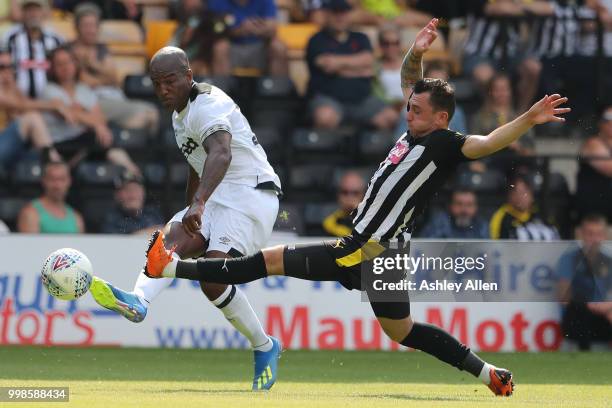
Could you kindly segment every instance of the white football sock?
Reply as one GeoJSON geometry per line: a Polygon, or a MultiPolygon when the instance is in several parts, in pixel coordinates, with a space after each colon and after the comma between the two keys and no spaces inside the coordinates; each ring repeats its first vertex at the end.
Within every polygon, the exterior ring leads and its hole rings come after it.
{"type": "Polygon", "coordinates": [[[142,302],[142,300],[146,301],[146,304],[142,303],[146,306],[153,301],[158,294],[172,283],[173,278],[162,278],[156,279],[150,278],[144,274],[144,270],[142,270],[138,277],[136,282],[134,286],[133,293],[139,297],[142,302]]]}
{"type": "Polygon", "coordinates": [[[165,277],[170,278],[174,278],[176,275],[176,269],[178,262],[180,258],[173,253],[173,260],[167,264],[164,268],[162,272],[162,276],[165,277]]]}
{"type": "Polygon", "coordinates": [[[485,363],[479,375],[479,380],[480,378],[482,382],[487,385],[490,384],[491,379],[490,378],[490,370],[495,368],[496,367],[492,365],[485,362],[485,363]]]}
{"type": "Polygon", "coordinates": [[[245,294],[237,286],[229,285],[223,294],[211,302],[218,307],[224,304],[232,292],[232,288],[236,288],[233,298],[225,305],[220,309],[228,321],[242,334],[249,340],[253,349],[259,351],[269,351],[272,347],[272,342],[263,329],[245,294]]]}

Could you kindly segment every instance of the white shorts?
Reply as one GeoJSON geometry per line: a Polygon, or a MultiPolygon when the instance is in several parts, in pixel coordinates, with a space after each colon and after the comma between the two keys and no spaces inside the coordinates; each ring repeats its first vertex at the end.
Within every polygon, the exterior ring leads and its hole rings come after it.
{"type": "MultiPolygon", "coordinates": [[[[236,256],[236,251],[243,255],[253,254],[263,248],[269,239],[278,214],[279,201],[275,192],[267,190],[260,190],[249,186],[229,183],[221,183],[205,205],[200,231],[202,235],[209,243],[207,251],[219,251],[236,256]]],[[[181,222],[188,207],[173,216],[170,222],[181,222]]]]}

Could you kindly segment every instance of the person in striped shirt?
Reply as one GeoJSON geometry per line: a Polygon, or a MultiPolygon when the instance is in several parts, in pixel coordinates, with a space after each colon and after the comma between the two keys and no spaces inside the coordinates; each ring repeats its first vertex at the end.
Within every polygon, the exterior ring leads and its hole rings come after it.
{"type": "MultiPolygon", "coordinates": [[[[338,281],[348,289],[368,289],[362,284],[373,274],[366,269],[369,261],[385,252],[384,245],[407,248],[415,218],[421,214],[427,202],[454,172],[460,162],[486,156],[509,145],[535,125],[550,122],[563,122],[562,114],[569,112],[570,108],[560,108],[568,100],[558,95],[545,96],[518,118],[484,136],[477,135],[467,136],[448,130],[448,124],[453,114],[455,102],[453,89],[442,79],[422,79],[422,57],[437,36],[438,19],[433,19],[418,34],[402,65],[401,76],[402,89],[409,103],[407,117],[409,131],[400,138],[374,174],[368,186],[365,196],[353,214],[354,228],[349,236],[318,244],[296,245],[282,245],[265,249],[253,255],[234,259],[183,261],[174,258],[172,252],[164,247],[164,234],[158,231],[153,235],[147,253],[146,273],[152,277],[173,277],[208,282],[231,283],[243,283],[274,275],[282,275],[316,281],[338,281]]],[[[479,378],[497,395],[510,396],[513,391],[512,372],[484,362],[466,346],[439,327],[413,321],[410,315],[410,303],[407,290],[398,301],[370,301],[373,311],[386,334],[392,339],[405,346],[421,350],[457,368],[468,372],[479,378]]]]}

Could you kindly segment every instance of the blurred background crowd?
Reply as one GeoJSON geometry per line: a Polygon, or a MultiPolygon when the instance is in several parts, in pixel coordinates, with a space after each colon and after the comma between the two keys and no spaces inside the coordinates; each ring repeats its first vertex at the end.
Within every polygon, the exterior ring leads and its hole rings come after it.
{"type": "Polygon", "coordinates": [[[0,3],[0,218],[4,232],[83,233],[138,233],[155,228],[184,206],[187,166],[175,143],[168,114],[157,104],[147,72],[148,59],[162,46],[172,44],[187,50],[195,76],[221,88],[237,101],[283,182],[284,194],[276,229],[310,235],[343,235],[351,230],[350,212],[362,198],[370,175],[406,128],[406,104],[400,88],[400,67],[405,53],[417,31],[434,16],[441,19],[442,34],[425,57],[425,76],[448,79],[455,88],[458,105],[450,127],[467,134],[486,134],[517,116],[545,94],[560,93],[568,96],[573,110],[565,124],[536,128],[518,142],[490,158],[463,166],[418,224],[415,237],[540,240],[572,239],[582,218],[598,214],[602,220],[612,221],[612,0],[88,0],[6,0],[0,3]]]}

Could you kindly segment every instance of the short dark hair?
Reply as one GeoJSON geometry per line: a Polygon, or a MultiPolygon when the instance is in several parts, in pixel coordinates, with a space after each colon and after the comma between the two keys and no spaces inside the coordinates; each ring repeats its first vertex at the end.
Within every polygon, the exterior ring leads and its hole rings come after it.
{"type": "Polygon", "coordinates": [[[47,59],[50,65],[50,67],[47,73],[47,78],[49,82],[57,83],[57,78],[54,71],[54,65],[53,61],[57,53],[61,52],[65,52],[69,54],[74,62],[76,66],[76,78],[79,82],[80,74],[80,63],[70,44],[62,44],[57,47],[48,53],[47,59]]]}
{"type": "Polygon", "coordinates": [[[448,113],[448,117],[449,123],[453,116],[455,109],[455,97],[454,90],[447,81],[439,79],[427,78],[420,80],[416,83],[413,91],[415,94],[430,93],[430,101],[435,111],[444,111],[448,113]]]}
{"type": "Polygon", "coordinates": [[[70,174],[70,169],[69,165],[65,161],[51,160],[49,161],[48,161],[42,165],[42,177],[46,176],[48,172],[49,168],[58,166],[66,168],[70,174]]]}
{"type": "Polygon", "coordinates": [[[607,221],[606,217],[601,214],[597,213],[591,213],[585,215],[581,218],[580,223],[581,226],[587,223],[595,223],[607,225],[607,221]]]}
{"type": "Polygon", "coordinates": [[[528,178],[527,175],[520,173],[516,174],[514,174],[510,176],[508,180],[507,191],[509,193],[514,189],[517,183],[524,183],[531,192],[534,193],[535,191],[534,187],[532,183],[528,178]]]}

